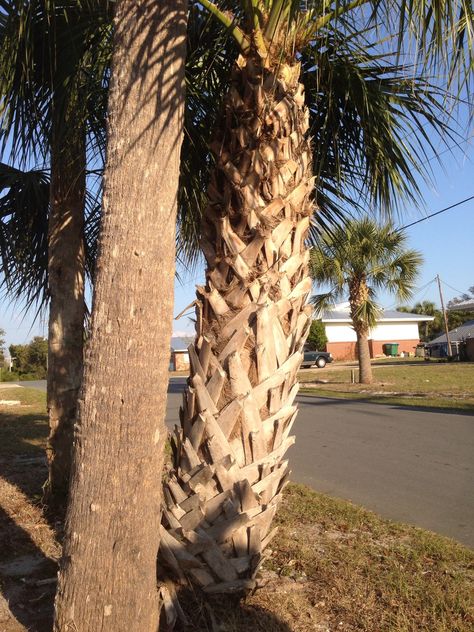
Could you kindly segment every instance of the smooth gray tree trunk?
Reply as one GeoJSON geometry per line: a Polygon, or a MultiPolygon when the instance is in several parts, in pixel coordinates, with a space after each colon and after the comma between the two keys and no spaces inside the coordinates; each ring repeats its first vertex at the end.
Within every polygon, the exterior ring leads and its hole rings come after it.
{"type": "Polygon", "coordinates": [[[156,561],[159,544],[162,454],[166,435],[164,423],[168,379],[175,262],[175,227],[180,148],[183,122],[186,1],[118,0],[116,11],[116,26],[109,113],[108,143],[103,206],[103,214],[90,339],[87,353],[77,429],[74,442],[70,498],[56,604],[54,631],[59,632],[156,632],[159,618],[156,585],[156,561]]]}

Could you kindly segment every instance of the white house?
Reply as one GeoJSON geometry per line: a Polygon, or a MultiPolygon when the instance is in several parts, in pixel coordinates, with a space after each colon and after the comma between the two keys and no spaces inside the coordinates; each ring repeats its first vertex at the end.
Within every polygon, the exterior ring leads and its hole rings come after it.
{"type": "Polygon", "coordinates": [[[171,353],[169,369],[171,371],[184,371],[188,370],[190,365],[189,358],[188,348],[194,339],[192,336],[176,336],[174,333],[171,339],[171,353]]]}
{"type": "MultiPolygon", "coordinates": [[[[376,325],[369,333],[369,346],[371,358],[384,355],[383,345],[387,343],[399,343],[398,352],[413,352],[415,347],[420,342],[419,337],[418,323],[435,320],[430,316],[400,312],[392,310],[383,310],[376,325]]],[[[350,313],[349,302],[336,305],[334,309],[324,313],[322,320],[325,327],[327,341],[326,350],[332,353],[334,359],[347,360],[356,358],[356,334],[353,328],[350,313]]]]}

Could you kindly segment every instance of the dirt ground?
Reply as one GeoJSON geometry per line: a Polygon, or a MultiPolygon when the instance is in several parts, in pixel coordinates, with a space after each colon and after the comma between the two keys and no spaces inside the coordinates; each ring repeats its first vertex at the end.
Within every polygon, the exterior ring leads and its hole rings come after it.
{"type": "Polygon", "coordinates": [[[0,530],[2,542],[0,560],[0,581],[2,596],[0,600],[0,632],[22,632],[27,629],[39,632],[51,631],[52,606],[56,584],[57,561],[61,552],[52,527],[45,521],[38,500],[46,471],[46,467],[43,456],[29,456],[0,461],[1,474],[0,483],[0,530]]]}

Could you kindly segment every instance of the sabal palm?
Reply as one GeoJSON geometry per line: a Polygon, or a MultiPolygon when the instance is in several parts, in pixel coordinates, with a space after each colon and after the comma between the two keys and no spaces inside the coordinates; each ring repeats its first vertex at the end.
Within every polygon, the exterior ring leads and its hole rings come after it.
{"type": "MultiPolygon", "coordinates": [[[[56,173],[62,167],[63,190],[68,192],[69,200],[61,205],[53,192],[53,214],[44,206],[44,172],[13,170],[8,166],[0,166],[0,176],[9,193],[2,198],[3,255],[3,271],[9,292],[33,302],[46,296],[47,272],[48,219],[51,227],[49,245],[51,312],[50,404],[53,432],[60,440],[63,459],[57,461],[58,497],[64,496],[69,466],[67,445],[71,442],[74,405],[82,367],[81,323],[84,315],[83,287],[84,263],[92,278],[97,230],[97,200],[85,190],[86,140],[90,157],[103,153],[111,28],[110,3],[100,1],[47,3],[24,0],[6,5],[0,19],[2,42],[2,121],[5,139],[14,139],[12,154],[26,164],[33,158],[48,161],[52,155],[56,173]],[[75,221],[61,223],[73,207],[75,221]],[[67,402],[55,402],[55,393],[63,392],[67,402]],[[41,186],[30,186],[37,173],[41,186]],[[65,325],[66,334],[61,333],[58,323],[65,325]],[[56,25],[54,31],[47,28],[49,23],[56,25]]],[[[425,89],[424,81],[407,82],[399,77],[401,69],[387,59],[375,57],[360,47],[352,36],[341,38],[336,31],[327,33],[325,45],[317,50],[318,72],[314,70],[313,52],[309,48],[303,61],[307,91],[311,96],[311,132],[315,137],[313,161],[318,180],[319,204],[323,207],[317,218],[320,225],[340,215],[349,191],[342,184],[352,187],[362,179],[386,200],[388,193],[384,188],[391,178],[383,172],[392,169],[391,157],[380,155],[378,148],[387,146],[388,122],[395,117],[399,99],[407,103],[405,115],[413,116],[414,126],[419,125],[420,95],[425,89]],[[365,108],[371,109],[362,127],[358,122],[365,108]]],[[[199,217],[202,213],[203,195],[212,159],[206,146],[226,84],[227,71],[239,50],[198,7],[192,7],[188,37],[186,132],[183,147],[179,232],[181,250],[188,259],[194,258],[199,238],[199,217]],[[212,58],[211,71],[206,67],[212,58]]],[[[400,147],[393,153],[404,182],[415,184],[400,147]]],[[[438,106],[433,102],[427,115],[436,123],[438,106]]],[[[50,445],[51,464],[54,460],[55,446],[50,445]]],[[[59,185],[56,174],[52,181],[59,185]]]]}
{"type": "Polygon", "coordinates": [[[437,328],[438,323],[442,323],[442,314],[440,310],[436,307],[435,303],[431,301],[424,300],[416,303],[413,308],[413,312],[417,314],[421,314],[435,317],[435,320],[431,322],[427,321],[424,324],[424,333],[423,335],[424,341],[428,341],[430,333],[430,328],[437,328]]]}
{"type": "MultiPolygon", "coordinates": [[[[102,83],[107,71],[104,34],[107,28],[104,9],[94,0],[79,4],[73,1],[49,2],[33,0],[21,0],[3,5],[0,20],[2,77],[0,84],[3,143],[12,142],[11,154],[24,166],[34,158],[50,164],[49,206],[47,212],[47,239],[37,240],[33,252],[26,258],[15,250],[7,261],[6,287],[17,293],[27,289],[27,298],[35,300],[47,279],[49,304],[48,399],[50,434],[48,451],[49,471],[46,499],[52,511],[63,512],[67,493],[73,428],[77,398],[82,376],[85,304],[84,300],[85,252],[84,219],[86,212],[86,169],[88,148],[104,141],[105,102],[100,100],[102,83]],[[40,247],[47,242],[47,276],[38,264],[44,261],[40,247]],[[25,280],[25,273],[36,271],[31,279],[25,280]]],[[[10,199],[14,204],[19,195],[26,201],[24,181],[32,180],[35,172],[20,173],[17,169],[15,182],[4,199],[3,207],[10,199]]],[[[7,228],[22,219],[34,222],[33,216],[11,215],[7,228]]],[[[40,189],[29,188],[33,194],[40,189]]],[[[36,228],[46,227],[36,222],[36,228]]]]}
{"type": "Polygon", "coordinates": [[[380,310],[376,300],[377,292],[383,290],[391,292],[401,301],[410,298],[419,269],[422,263],[421,253],[406,247],[407,236],[402,232],[394,230],[392,224],[379,225],[375,220],[366,217],[358,220],[352,220],[333,231],[324,235],[318,245],[312,249],[310,265],[311,277],[316,284],[327,285],[331,287],[330,291],[313,297],[313,301],[318,311],[346,296],[349,296],[350,314],[357,339],[360,383],[372,383],[372,375],[368,337],[371,328],[375,326],[380,310]]]}
{"type": "Polygon", "coordinates": [[[409,119],[420,133],[424,114],[436,127],[436,98],[410,98],[409,83],[380,76],[370,80],[373,58],[363,74],[363,59],[369,49],[365,32],[358,29],[365,5],[367,23],[380,25],[393,9],[398,29],[414,29],[426,53],[430,48],[444,54],[448,35],[453,47],[463,49],[455,61],[470,64],[470,49],[463,46],[462,34],[470,36],[472,21],[467,2],[436,4],[434,13],[430,3],[393,2],[305,3],[273,0],[215,3],[203,0],[199,3],[225,26],[239,48],[212,146],[215,163],[208,189],[208,205],[202,221],[202,248],[207,262],[206,285],[198,288],[196,342],[190,348],[191,373],[174,442],[173,466],[165,486],[163,557],[181,578],[187,575],[209,592],[239,591],[251,587],[264,550],[272,535],[270,524],[289,473],[284,454],[292,441],[291,430],[296,414],[297,373],[312,311],[306,302],[311,287],[306,244],[314,207],[313,186],[324,202],[318,158],[332,175],[335,196],[342,191],[345,178],[388,207],[395,207],[400,196],[417,194],[413,172],[421,161],[409,150],[413,139],[402,139],[402,119],[409,119]],[[337,65],[347,45],[360,53],[359,63],[337,65]],[[343,73],[330,74],[346,66],[354,70],[343,79],[343,73]],[[320,145],[311,144],[310,120],[320,145]],[[340,123],[341,137],[335,133],[335,119],[340,123]],[[319,104],[327,105],[326,113],[320,116],[319,104]]]}
{"type": "MultiPolygon", "coordinates": [[[[111,52],[112,13],[110,2],[99,0],[78,3],[74,0],[50,3],[43,0],[20,0],[4,5],[0,15],[1,67],[0,94],[1,139],[5,153],[22,168],[0,163],[0,250],[3,287],[11,298],[23,300],[27,306],[50,305],[49,407],[51,428],[50,455],[49,505],[62,509],[65,501],[70,463],[69,459],[75,404],[82,371],[84,304],[84,275],[93,280],[99,220],[98,192],[100,188],[105,146],[105,120],[111,52]],[[31,163],[40,163],[40,168],[28,168],[31,163]],[[94,168],[87,173],[87,162],[94,168]]],[[[196,153],[203,150],[208,121],[213,115],[215,103],[210,97],[220,90],[215,76],[225,73],[226,59],[215,60],[212,71],[203,71],[204,50],[203,30],[215,48],[224,36],[197,15],[190,30],[187,75],[189,89],[178,232],[179,253],[190,261],[195,256],[197,243],[195,221],[201,201],[199,186],[206,158],[203,154],[196,161],[196,153]],[[200,92],[207,97],[206,109],[195,96],[200,92]]]]}

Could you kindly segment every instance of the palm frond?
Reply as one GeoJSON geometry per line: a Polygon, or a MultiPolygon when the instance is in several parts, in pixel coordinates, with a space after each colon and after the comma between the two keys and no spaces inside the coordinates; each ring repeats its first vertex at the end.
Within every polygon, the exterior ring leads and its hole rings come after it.
{"type": "Polygon", "coordinates": [[[191,6],[188,22],[186,73],[186,90],[184,134],[181,152],[181,167],[178,206],[177,251],[180,262],[191,270],[200,258],[200,222],[206,205],[209,176],[214,161],[210,148],[212,134],[221,111],[221,105],[228,86],[228,78],[238,50],[232,38],[228,37],[213,18],[197,6],[191,6]]]}
{"type": "Polygon", "coordinates": [[[1,288],[14,300],[23,300],[26,307],[44,305],[47,295],[47,258],[49,194],[49,174],[41,170],[21,171],[0,162],[0,263],[2,275],[1,288]]]}
{"type": "Polygon", "coordinates": [[[335,32],[331,37],[320,42],[314,41],[304,52],[302,58],[302,78],[306,88],[307,102],[310,110],[314,168],[317,179],[317,198],[320,206],[327,205],[328,210],[337,210],[342,214],[348,206],[355,209],[367,206],[389,216],[407,201],[417,204],[420,195],[417,173],[429,179],[429,167],[425,167],[427,150],[437,155],[437,142],[449,139],[453,136],[452,122],[443,105],[445,93],[422,76],[412,75],[414,70],[397,64],[393,55],[381,55],[374,46],[365,46],[362,34],[343,37],[335,32]]]}

